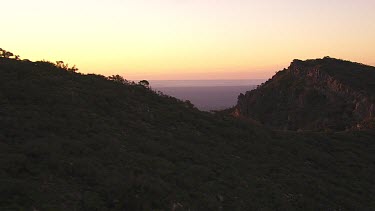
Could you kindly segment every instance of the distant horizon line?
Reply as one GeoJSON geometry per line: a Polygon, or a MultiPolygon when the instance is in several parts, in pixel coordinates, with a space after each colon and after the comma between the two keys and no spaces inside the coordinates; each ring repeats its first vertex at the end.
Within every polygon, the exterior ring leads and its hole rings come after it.
{"type": "Polygon", "coordinates": [[[145,80],[152,81],[240,81],[257,80],[266,80],[269,78],[252,78],[248,79],[130,79],[128,80],[135,81],[145,80]]]}
{"type": "Polygon", "coordinates": [[[233,86],[245,86],[258,85],[266,81],[268,79],[241,79],[233,80],[229,79],[217,80],[204,80],[200,79],[202,80],[149,80],[151,88],[152,87],[183,87],[217,87],[228,86],[226,87],[233,86]]]}

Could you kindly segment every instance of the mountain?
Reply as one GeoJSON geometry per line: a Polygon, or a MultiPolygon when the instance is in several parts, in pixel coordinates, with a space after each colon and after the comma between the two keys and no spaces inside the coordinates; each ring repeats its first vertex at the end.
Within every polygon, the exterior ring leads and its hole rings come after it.
{"type": "Polygon", "coordinates": [[[326,57],[322,59],[308,60],[304,61],[298,60],[294,60],[288,68],[278,72],[269,80],[254,90],[246,92],[246,95],[241,94],[238,98],[238,103],[235,109],[235,114],[241,116],[250,118],[272,128],[282,130],[334,130],[339,131],[351,129],[366,129],[375,127],[375,67],[357,63],[326,57]]]}
{"type": "Polygon", "coordinates": [[[0,58],[0,210],[196,210],[370,210],[375,208],[375,152],[374,131],[353,131],[338,133],[287,132],[273,131],[253,124],[245,119],[236,119],[229,116],[198,111],[190,104],[151,90],[145,80],[140,84],[131,83],[119,76],[106,77],[98,75],[77,73],[75,68],[69,68],[61,62],[55,65],[49,62],[33,62],[26,60],[0,58]]]}

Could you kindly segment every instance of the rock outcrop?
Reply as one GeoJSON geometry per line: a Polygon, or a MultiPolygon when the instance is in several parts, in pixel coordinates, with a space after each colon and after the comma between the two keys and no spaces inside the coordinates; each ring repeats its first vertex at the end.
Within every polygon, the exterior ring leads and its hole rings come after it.
{"type": "Polygon", "coordinates": [[[326,57],[322,59],[300,61],[302,60],[294,60],[288,68],[278,72],[269,80],[256,89],[240,95],[234,113],[240,116],[251,118],[274,129],[291,130],[341,130],[375,128],[375,67],[360,64],[326,57]]]}

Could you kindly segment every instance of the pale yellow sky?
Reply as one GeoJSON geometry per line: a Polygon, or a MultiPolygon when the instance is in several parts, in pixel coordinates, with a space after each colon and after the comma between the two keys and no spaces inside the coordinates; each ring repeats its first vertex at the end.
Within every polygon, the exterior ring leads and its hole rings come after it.
{"type": "Polygon", "coordinates": [[[234,79],[269,78],[276,71],[288,66],[294,58],[305,59],[329,56],[375,65],[375,0],[317,0],[313,1],[293,0],[271,0],[267,1],[245,0],[187,0],[183,1],[169,0],[69,0],[62,1],[50,0],[18,1],[1,1],[3,20],[1,26],[0,47],[32,60],[40,60],[44,59],[52,61],[62,60],[68,63],[77,65],[81,72],[107,75],[119,74],[130,80],[143,79],[234,79]]]}

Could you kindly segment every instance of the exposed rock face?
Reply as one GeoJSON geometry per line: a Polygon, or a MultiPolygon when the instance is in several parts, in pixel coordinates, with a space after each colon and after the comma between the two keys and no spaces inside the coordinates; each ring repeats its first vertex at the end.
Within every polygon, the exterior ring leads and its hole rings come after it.
{"type": "Polygon", "coordinates": [[[278,72],[269,80],[256,89],[240,95],[234,112],[238,115],[254,119],[265,125],[269,126],[276,129],[291,130],[324,130],[328,129],[333,130],[360,129],[375,128],[375,67],[367,66],[362,64],[325,57],[321,59],[301,61],[302,60],[294,60],[288,68],[278,72]]]}

